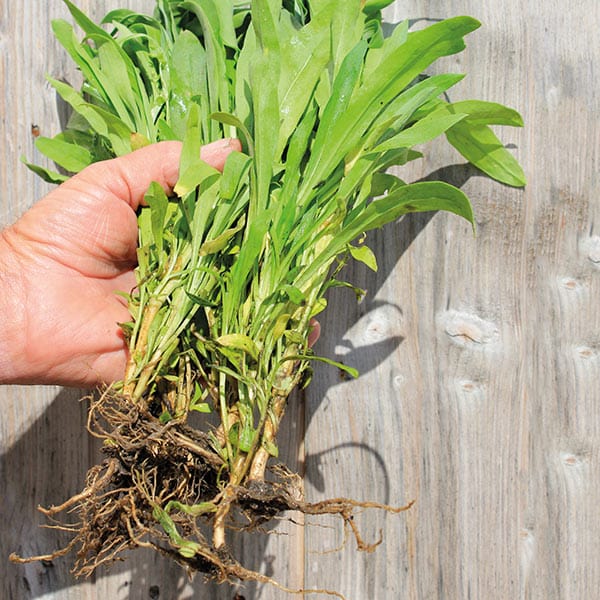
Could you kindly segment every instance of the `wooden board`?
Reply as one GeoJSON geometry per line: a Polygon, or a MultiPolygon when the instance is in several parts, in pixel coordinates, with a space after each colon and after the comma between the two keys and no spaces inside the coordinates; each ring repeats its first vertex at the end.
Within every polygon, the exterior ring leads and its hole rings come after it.
{"type": "MultiPolygon", "coordinates": [[[[406,178],[444,177],[463,187],[476,204],[478,236],[456,217],[426,214],[409,218],[371,237],[381,267],[376,275],[356,266],[346,276],[370,293],[359,306],[349,291],[332,294],[317,351],[358,368],[362,375],[357,381],[344,381],[335,369],[316,367],[312,385],[291,407],[282,437],[288,461],[302,472],[310,500],[342,495],[399,505],[414,499],[415,507],[399,516],[366,511],[356,521],[366,541],[384,540],[373,554],[357,553],[338,522],[308,520],[306,528],[281,523],[285,535],[255,536],[236,549],[247,563],[293,587],[336,589],[351,600],[448,598],[553,600],[596,597],[600,586],[600,315],[600,97],[595,88],[600,76],[600,14],[596,0],[573,3],[508,0],[498,2],[410,0],[396,3],[385,12],[390,22],[412,17],[416,28],[440,18],[469,13],[485,24],[469,38],[467,52],[444,61],[442,68],[470,74],[452,93],[452,99],[484,98],[519,108],[527,122],[524,130],[501,132],[525,168],[530,183],[525,191],[512,190],[478,175],[444,143],[435,144],[406,178]]],[[[57,600],[234,598],[237,591],[248,600],[282,599],[282,591],[251,584],[239,589],[188,581],[179,567],[141,550],[127,561],[80,583],[72,578],[67,560],[15,567],[5,559],[10,552],[35,553],[49,551],[64,538],[56,531],[40,529],[36,504],[58,503],[77,490],[97,451],[84,432],[86,408],[77,391],[54,388],[8,386],[0,390],[0,490],[0,598],[57,600]]],[[[0,109],[3,147],[0,165],[0,224],[9,224],[49,189],[19,163],[20,154],[36,161],[31,125],[37,125],[45,136],[59,132],[65,114],[44,74],[72,81],[77,75],[51,34],[50,19],[69,16],[60,0],[0,2],[0,109]]],[[[148,11],[153,2],[139,0],[80,0],[77,4],[96,19],[115,6],[148,11]]]]}

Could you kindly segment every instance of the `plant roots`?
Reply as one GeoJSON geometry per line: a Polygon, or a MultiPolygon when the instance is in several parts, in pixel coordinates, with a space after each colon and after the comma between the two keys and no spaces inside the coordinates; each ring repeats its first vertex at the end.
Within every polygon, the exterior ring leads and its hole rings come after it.
{"type": "Polygon", "coordinates": [[[373,508],[395,513],[407,510],[413,503],[397,508],[380,504],[339,498],[313,503],[304,502],[300,478],[281,464],[268,469],[273,480],[247,479],[239,485],[228,483],[227,466],[212,446],[208,435],[176,420],[164,424],[142,407],[132,405],[130,401],[109,389],[91,404],[88,427],[91,433],[103,439],[104,461],[89,470],[85,489],[63,504],[40,510],[53,521],[63,511],[77,512],[80,521],[74,526],[60,527],[72,532],[74,536],[66,547],[49,555],[24,558],[12,555],[11,560],[18,562],[55,559],[74,550],[76,557],[73,571],[77,577],[88,577],[101,565],[121,559],[123,551],[137,547],[150,547],[174,559],[191,573],[200,572],[219,582],[251,580],[274,584],[288,592],[300,593],[313,592],[343,597],[327,590],[289,590],[263,575],[245,568],[231,554],[226,544],[217,548],[212,542],[219,515],[226,517],[226,527],[251,532],[285,511],[299,511],[307,515],[338,515],[354,536],[359,550],[371,552],[381,541],[369,545],[362,538],[352,517],[358,509],[373,508]]]}

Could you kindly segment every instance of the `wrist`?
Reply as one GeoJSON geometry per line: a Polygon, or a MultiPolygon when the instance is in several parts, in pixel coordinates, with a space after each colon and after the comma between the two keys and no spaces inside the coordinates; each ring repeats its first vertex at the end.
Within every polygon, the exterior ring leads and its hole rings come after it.
{"type": "Polygon", "coordinates": [[[7,384],[24,382],[25,354],[26,341],[25,304],[27,297],[24,282],[23,269],[11,229],[0,230],[0,293],[0,384],[7,384]]]}

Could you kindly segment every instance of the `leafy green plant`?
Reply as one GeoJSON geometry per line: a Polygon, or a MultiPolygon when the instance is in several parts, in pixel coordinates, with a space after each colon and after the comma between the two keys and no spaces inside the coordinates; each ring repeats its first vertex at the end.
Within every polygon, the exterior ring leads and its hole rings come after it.
{"type": "MultiPolygon", "coordinates": [[[[53,87],[74,112],[67,129],[52,139],[38,138],[37,147],[68,173],[160,140],[183,140],[179,179],[171,199],[157,183],[151,186],[139,215],[137,287],[128,294],[131,322],[123,324],[131,354],[123,381],[105,392],[91,408],[91,429],[105,440],[106,461],[90,472],[86,492],[60,508],[78,504],[82,523],[72,546],[79,545],[77,570],[86,575],[130,546],[149,544],[193,569],[206,571],[220,579],[267,578],[247,570],[226,551],[226,527],[232,512],[244,512],[248,530],[286,509],[338,514],[352,527],[352,511],[361,504],[346,499],[314,504],[301,501],[295,477],[282,466],[273,469],[274,478],[264,479],[269,457],[277,455],[276,433],[290,392],[307,378],[311,360],[333,361],[313,354],[307,342],[312,320],[326,306],[326,291],[337,284],[342,267],[351,257],[376,270],[376,258],[365,242],[365,234],[411,212],[446,210],[473,222],[472,207],[462,190],[440,181],[409,183],[386,171],[422,157],[414,148],[442,135],[476,167],[506,185],[524,186],[522,169],[494,134],[489,125],[523,125],[519,113],[498,104],[480,101],[447,102],[444,94],[464,77],[457,74],[423,74],[436,59],[463,51],[464,37],[480,26],[470,17],[455,17],[412,32],[405,21],[384,37],[380,12],[392,0],[157,0],[154,17],[122,9],[113,11],[97,26],[68,0],[64,1],[85,36],[79,41],[70,23],[56,20],[53,32],[84,74],[82,90],[50,78],[53,87]],[[230,135],[241,138],[244,151],[231,153],[221,174],[199,159],[201,145],[230,135]],[[204,429],[190,427],[191,413],[211,413],[204,429]]],[[[61,182],[68,176],[31,164],[48,181],[61,182]]],[[[353,368],[337,365],[355,376],[353,368]]]]}

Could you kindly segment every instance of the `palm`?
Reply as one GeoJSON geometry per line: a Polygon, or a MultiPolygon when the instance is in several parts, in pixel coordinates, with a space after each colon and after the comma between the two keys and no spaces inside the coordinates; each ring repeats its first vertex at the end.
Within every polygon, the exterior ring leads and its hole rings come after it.
{"type": "Polygon", "coordinates": [[[56,365],[51,372],[39,374],[55,381],[93,385],[101,381],[108,382],[122,377],[126,359],[126,346],[118,323],[129,320],[126,301],[115,292],[130,292],[135,283],[134,273],[137,236],[136,216],[133,208],[119,197],[107,195],[99,202],[92,189],[79,191],[77,182],[57,189],[35,206],[17,225],[21,243],[18,252],[29,262],[27,289],[31,291],[26,303],[26,318],[29,330],[36,333],[28,352],[32,364],[44,365],[49,349],[41,340],[48,340],[56,365]]]}

